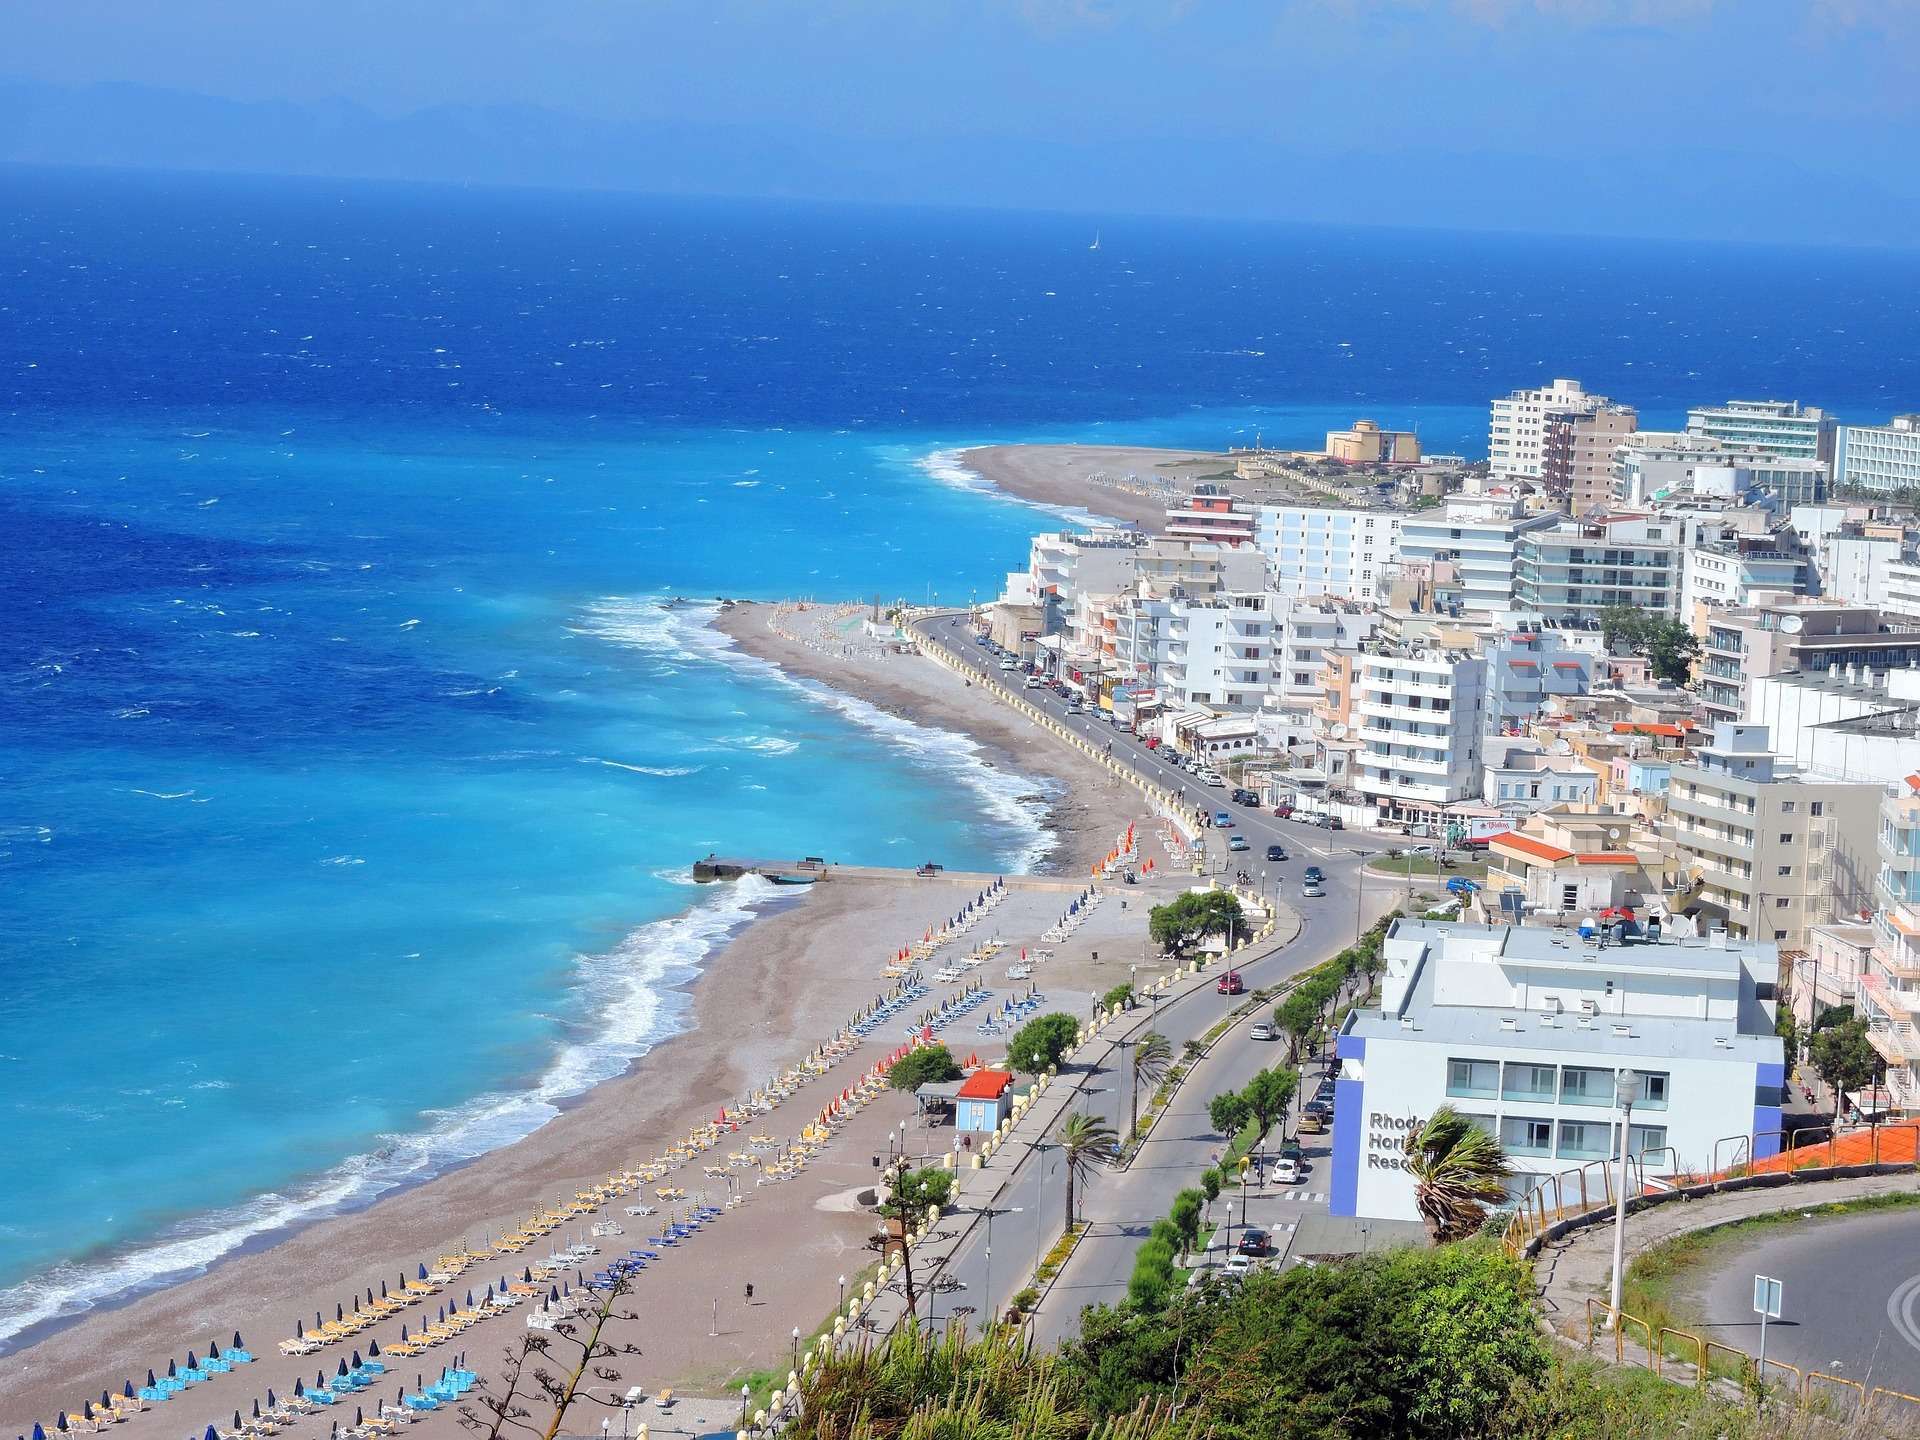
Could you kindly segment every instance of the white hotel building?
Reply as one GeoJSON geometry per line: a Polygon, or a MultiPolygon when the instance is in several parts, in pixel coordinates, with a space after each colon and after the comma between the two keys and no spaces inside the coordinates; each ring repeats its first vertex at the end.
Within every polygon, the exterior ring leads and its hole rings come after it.
{"type": "Polygon", "coordinates": [[[1270,588],[1293,597],[1333,596],[1371,603],[1386,595],[1388,575],[1397,558],[1401,516],[1398,511],[1267,505],[1258,510],[1256,544],[1268,562],[1270,588]]]}
{"type": "Polygon", "coordinates": [[[1608,403],[1606,397],[1588,394],[1576,379],[1555,379],[1550,386],[1515,390],[1490,404],[1489,451],[1490,472],[1496,476],[1518,476],[1538,479],[1544,477],[1547,419],[1550,414],[1589,413],[1608,403]]]}
{"type": "Polygon", "coordinates": [[[1436,648],[1404,648],[1381,653],[1361,652],[1354,661],[1352,716],[1360,748],[1354,757],[1351,785],[1375,808],[1380,822],[1433,821],[1446,806],[1478,797],[1482,789],[1481,746],[1485,725],[1486,661],[1477,655],[1436,648]]]}
{"type": "Polygon", "coordinates": [[[1615,1072],[1630,1067],[1643,1077],[1644,1092],[1632,1111],[1626,1144],[1652,1174],[1721,1168],[1750,1157],[1738,1137],[1754,1136],[1758,1159],[1775,1152],[1784,1079],[1783,1043],[1773,1030],[1777,947],[1714,936],[1600,948],[1566,932],[1543,928],[1397,920],[1385,940],[1382,1002],[1378,1009],[1354,1010],[1339,1037],[1330,1197],[1333,1215],[1417,1221],[1413,1181],[1404,1168],[1403,1136],[1444,1102],[1499,1136],[1516,1172],[1511,1190],[1524,1195],[1558,1175],[1618,1154],[1615,1072]]]}

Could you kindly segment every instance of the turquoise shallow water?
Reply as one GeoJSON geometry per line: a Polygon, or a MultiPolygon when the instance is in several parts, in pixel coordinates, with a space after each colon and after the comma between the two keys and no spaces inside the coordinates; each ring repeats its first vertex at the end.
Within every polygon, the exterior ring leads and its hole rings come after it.
{"type": "Polygon", "coordinates": [[[971,442],[1029,439],[1308,444],[1361,413],[1419,426],[1431,449],[1482,450],[1486,395],[1561,373],[1670,417],[1692,399],[1785,392],[1869,415],[1910,406],[1913,259],[1337,232],[1111,225],[1096,256],[1079,221],[0,171],[0,616],[0,1124],[0,1338],[208,1262],[251,1235],[369,1196],[521,1134],[677,1023],[672,988],[750,910],[751,891],[694,894],[678,878],[711,847],[1017,868],[1045,845],[1023,781],[972,764],[966,742],[904,727],[731,661],[674,595],[985,597],[1053,516],[984,496],[928,456],[971,442]]]}

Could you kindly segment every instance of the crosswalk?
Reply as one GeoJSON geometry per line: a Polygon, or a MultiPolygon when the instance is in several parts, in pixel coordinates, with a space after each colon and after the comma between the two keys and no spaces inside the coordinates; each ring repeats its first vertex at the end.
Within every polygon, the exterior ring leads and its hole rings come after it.
{"type": "Polygon", "coordinates": [[[1310,1191],[1303,1189],[1276,1191],[1274,1198],[1278,1199],[1310,1204],[1323,1204],[1328,1201],[1327,1193],[1310,1191]]]}

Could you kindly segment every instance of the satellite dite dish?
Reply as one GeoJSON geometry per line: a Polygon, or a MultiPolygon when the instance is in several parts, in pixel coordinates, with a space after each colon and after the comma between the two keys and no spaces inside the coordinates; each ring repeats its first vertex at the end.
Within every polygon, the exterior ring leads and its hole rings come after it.
{"type": "Polygon", "coordinates": [[[1335,740],[1341,740],[1347,737],[1347,726],[1342,723],[1335,723],[1329,729],[1329,737],[1335,740]]]}
{"type": "Polygon", "coordinates": [[[1621,835],[1621,830],[1617,827],[1609,827],[1606,833],[1609,840],[1617,841],[1621,835]]]}
{"type": "Polygon", "coordinates": [[[1791,634],[1797,634],[1803,629],[1804,621],[1802,617],[1797,615],[1788,615],[1781,619],[1779,628],[1782,633],[1791,634]]]}

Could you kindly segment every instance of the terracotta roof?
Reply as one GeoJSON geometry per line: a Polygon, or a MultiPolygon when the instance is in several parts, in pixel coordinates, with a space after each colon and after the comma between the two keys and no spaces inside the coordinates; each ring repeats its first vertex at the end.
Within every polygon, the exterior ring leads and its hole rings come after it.
{"type": "Polygon", "coordinates": [[[1573,852],[1515,832],[1507,832],[1490,837],[1489,844],[1515,850],[1535,858],[1556,861],[1572,858],[1573,852]]]}
{"type": "Polygon", "coordinates": [[[1600,865],[1605,864],[1636,865],[1640,863],[1638,856],[1630,852],[1595,852],[1580,854],[1574,857],[1579,865],[1600,865]]]}
{"type": "Polygon", "coordinates": [[[957,1093],[957,1098],[996,1100],[1015,1083],[1013,1073],[1004,1070],[980,1069],[967,1078],[957,1093]]]}
{"type": "Polygon", "coordinates": [[[1638,733],[1676,738],[1682,737],[1690,725],[1648,722],[1614,722],[1611,727],[1614,734],[1638,733]]]}

